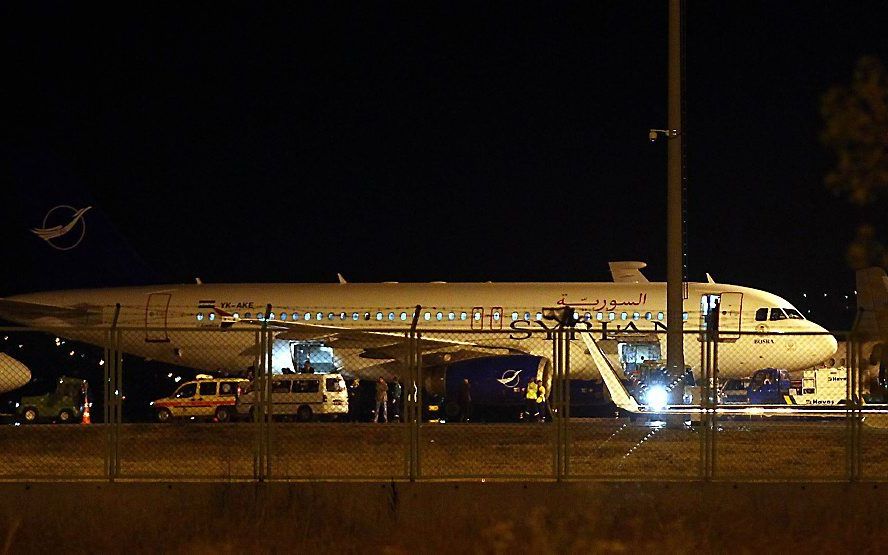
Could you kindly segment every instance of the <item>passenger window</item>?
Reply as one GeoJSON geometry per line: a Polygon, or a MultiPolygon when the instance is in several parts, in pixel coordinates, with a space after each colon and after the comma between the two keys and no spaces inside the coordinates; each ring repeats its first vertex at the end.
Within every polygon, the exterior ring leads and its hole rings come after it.
{"type": "Polygon", "coordinates": [[[204,396],[211,396],[216,394],[216,390],[217,382],[203,382],[199,384],[199,395],[204,396]]]}
{"type": "Polygon", "coordinates": [[[683,321],[687,321],[689,317],[689,313],[687,312],[683,312],[682,317],[683,321]]]}
{"type": "Polygon", "coordinates": [[[197,388],[195,383],[189,383],[182,386],[175,394],[175,398],[180,399],[190,398],[194,396],[197,388]]]}
{"type": "Polygon", "coordinates": [[[281,312],[280,314],[280,318],[282,321],[286,321],[287,319],[287,313],[285,312],[281,312]]]}
{"type": "Polygon", "coordinates": [[[251,318],[251,314],[250,312],[246,312],[244,316],[244,318],[249,319],[251,318]]]}
{"type": "Polygon", "coordinates": [[[271,312],[270,312],[268,316],[269,321],[270,320],[274,320],[275,318],[275,313],[271,312]]]}
{"type": "Polygon", "coordinates": [[[204,317],[203,313],[199,313],[201,312],[197,313],[196,317],[198,321],[202,321],[204,317]]]}
{"type": "Polygon", "coordinates": [[[531,318],[531,313],[529,312],[525,312],[524,315],[524,319],[529,321],[531,318]]]}
{"type": "Polygon", "coordinates": [[[511,318],[513,322],[514,321],[518,320],[518,312],[512,312],[511,318]]]}
{"type": "Polygon", "coordinates": [[[535,318],[537,321],[541,321],[543,317],[542,312],[537,312],[535,316],[535,318]]]}
{"type": "Polygon", "coordinates": [[[441,312],[437,312],[436,315],[436,319],[439,321],[443,320],[443,313],[441,312]]]}
{"type": "Polygon", "coordinates": [[[584,315],[584,317],[585,321],[589,321],[591,320],[592,316],[590,312],[586,312],[584,315]]]}
{"type": "Polygon", "coordinates": [[[215,313],[212,312],[208,314],[208,317],[210,321],[214,321],[215,319],[215,313]]]}
{"type": "Polygon", "coordinates": [[[341,312],[339,316],[340,316],[340,320],[343,321],[347,319],[347,313],[343,312],[341,312]]]}
{"type": "Polygon", "coordinates": [[[760,308],[756,311],[755,316],[755,320],[758,321],[766,321],[768,317],[768,308],[760,308]]]}
{"type": "Polygon", "coordinates": [[[354,321],[358,321],[359,319],[359,313],[355,312],[353,312],[352,316],[352,320],[354,321]]]}
{"type": "Polygon", "coordinates": [[[602,312],[597,312],[596,315],[596,319],[599,321],[603,320],[604,316],[602,312]]]}
{"type": "Polygon", "coordinates": [[[609,312],[608,315],[608,319],[612,321],[616,319],[616,314],[613,312],[609,312]]]}
{"type": "Polygon", "coordinates": [[[316,315],[316,319],[320,321],[321,320],[323,319],[323,313],[319,312],[317,312],[316,315]]]}
{"type": "Polygon", "coordinates": [[[290,380],[272,380],[272,393],[286,393],[290,392],[290,388],[291,384],[290,380]]]}
{"type": "Polygon", "coordinates": [[[455,320],[455,313],[453,312],[449,312],[448,315],[448,320],[452,321],[455,320]]]}
{"type": "Polygon", "coordinates": [[[383,313],[381,312],[377,312],[376,315],[376,319],[377,321],[381,321],[383,318],[383,313]]]}
{"type": "Polygon", "coordinates": [[[622,312],[621,315],[621,320],[626,320],[628,319],[628,315],[627,312],[622,312]]]}
{"type": "Polygon", "coordinates": [[[652,314],[651,312],[647,312],[645,315],[645,319],[649,321],[652,319],[652,314]]]}
{"type": "Polygon", "coordinates": [[[365,321],[369,321],[371,318],[371,316],[370,312],[365,312],[363,316],[363,317],[365,321]]]}
{"type": "Polygon", "coordinates": [[[395,319],[395,313],[393,312],[389,312],[388,315],[388,320],[390,321],[394,321],[395,319]]]}
{"type": "Polygon", "coordinates": [[[660,321],[662,321],[664,318],[664,313],[662,312],[658,312],[657,316],[657,320],[660,321]]]}
{"type": "Polygon", "coordinates": [[[407,317],[407,313],[405,312],[401,312],[400,315],[400,320],[402,321],[406,321],[407,317]]]}
{"type": "Polygon", "coordinates": [[[307,320],[311,320],[311,313],[307,312],[304,315],[304,319],[307,320]]]}
{"type": "Polygon", "coordinates": [[[319,392],[319,380],[315,379],[303,379],[301,380],[294,380],[293,387],[293,393],[314,393],[319,392]]]}
{"type": "Polygon", "coordinates": [[[430,312],[426,312],[423,314],[423,318],[425,321],[429,321],[431,318],[431,314],[430,312]]]}
{"type": "Polygon", "coordinates": [[[262,312],[258,313],[257,314],[257,319],[260,320],[264,320],[264,313],[260,313],[262,312]]]}
{"type": "Polygon", "coordinates": [[[338,392],[343,390],[342,385],[339,378],[327,378],[325,383],[326,391],[331,392],[338,392]]]}
{"type": "Polygon", "coordinates": [[[219,396],[232,396],[236,394],[237,390],[237,382],[222,382],[219,386],[219,396]]]}
{"type": "Polygon", "coordinates": [[[239,319],[239,314],[240,313],[236,312],[232,314],[232,315],[235,320],[239,319]]]}
{"type": "Polygon", "coordinates": [[[328,320],[333,321],[335,317],[334,313],[330,312],[329,314],[328,312],[328,320]]]}
{"type": "Polygon", "coordinates": [[[634,321],[635,320],[639,320],[640,318],[640,313],[638,312],[634,312],[632,317],[634,321]]]}
{"type": "Polygon", "coordinates": [[[465,320],[467,319],[467,313],[465,312],[461,312],[460,315],[460,319],[464,321],[465,320]]]}

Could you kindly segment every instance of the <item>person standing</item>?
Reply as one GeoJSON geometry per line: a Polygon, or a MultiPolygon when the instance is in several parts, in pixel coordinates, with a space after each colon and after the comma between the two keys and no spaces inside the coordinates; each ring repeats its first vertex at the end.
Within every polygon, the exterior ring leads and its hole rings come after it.
{"type": "Polygon", "coordinates": [[[528,421],[537,416],[537,384],[533,379],[529,380],[526,388],[525,401],[525,416],[528,421]]]}
{"type": "Polygon", "coordinates": [[[307,357],[306,359],[303,366],[300,372],[306,374],[310,374],[314,373],[314,369],[311,365],[310,361],[307,357]]]}
{"type": "Polygon", "coordinates": [[[373,422],[378,422],[379,416],[381,411],[382,417],[382,422],[387,422],[388,386],[383,377],[381,375],[377,381],[376,387],[375,406],[373,413],[373,422]]]}
{"type": "Polygon", "coordinates": [[[349,405],[348,410],[351,422],[357,422],[359,418],[358,396],[360,384],[359,380],[356,377],[348,386],[348,395],[349,405]]]}
{"type": "Polygon", "coordinates": [[[397,422],[401,420],[400,410],[400,406],[402,391],[402,387],[396,374],[390,387],[390,399],[392,420],[397,422]]]}
{"type": "Polygon", "coordinates": [[[468,422],[471,417],[471,405],[472,401],[471,394],[471,385],[469,379],[465,377],[460,387],[459,397],[460,417],[460,422],[468,422]]]}

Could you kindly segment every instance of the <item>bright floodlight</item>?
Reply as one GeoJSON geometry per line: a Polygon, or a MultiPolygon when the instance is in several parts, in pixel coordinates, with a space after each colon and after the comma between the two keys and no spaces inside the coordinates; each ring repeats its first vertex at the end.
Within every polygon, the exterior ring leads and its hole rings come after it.
{"type": "Polygon", "coordinates": [[[666,407],[668,395],[664,386],[655,386],[648,389],[647,400],[647,404],[652,410],[657,411],[664,409],[666,407]]]}

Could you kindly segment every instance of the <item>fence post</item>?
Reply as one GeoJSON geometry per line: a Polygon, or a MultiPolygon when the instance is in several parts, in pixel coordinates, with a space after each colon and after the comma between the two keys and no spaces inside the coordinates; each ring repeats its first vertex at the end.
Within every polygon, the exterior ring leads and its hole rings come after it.
{"type": "Polygon", "coordinates": [[[416,331],[422,306],[416,305],[410,330],[407,335],[407,361],[409,380],[408,384],[413,387],[413,394],[406,394],[408,410],[404,411],[408,419],[409,435],[408,470],[408,475],[411,483],[421,476],[420,447],[420,434],[422,415],[422,391],[423,387],[422,374],[422,353],[420,347],[419,335],[416,331]]]}
{"type": "Polygon", "coordinates": [[[109,481],[113,482],[119,469],[118,456],[118,443],[117,439],[118,427],[118,416],[117,403],[119,388],[118,376],[119,344],[119,337],[117,328],[121,307],[120,303],[117,303],[110,327],[107,336],[107,342],[104,352],[105,360],[103,380],[104,385],[103,390],[104,399],[103,414],[103,422],[105,426],[107,447],[105,455],[105,474],[109,481]]]}
{"type": "Polygon", "coordinates": [[[861,365],[861,342],[859,336],[852,332],[846,344],[847,377],[846,382],[846,475],[848,480],[852,482],[859,481],[860,477],[860,444],[862,408],[862,400],[861,373],[864,369],[861,365]]]}

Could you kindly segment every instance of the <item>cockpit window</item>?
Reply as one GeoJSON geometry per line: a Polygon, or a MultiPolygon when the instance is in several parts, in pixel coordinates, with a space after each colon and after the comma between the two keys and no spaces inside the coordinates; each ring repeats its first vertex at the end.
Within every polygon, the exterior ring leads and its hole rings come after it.
{"type": "Polygon", "coordinates": [[[773,321],[787,319],[787,315],[783,311],[782,309],[776,308],[771,308],[770,315],[770,320],[773,321]]]}
{"type": "Polygon", "coordinates": [[[766,321],[768,317],[768,308],[760,308],[756,311],[755,316],[755,320],[758,321],[766,321]]]}
{"type": "Polygon", "coordinates": [[[784,310],[790,319],[799,319],[803,320],[804,318],[802,314],[796,309],[792,308],[786,308],[784,310]]]}

